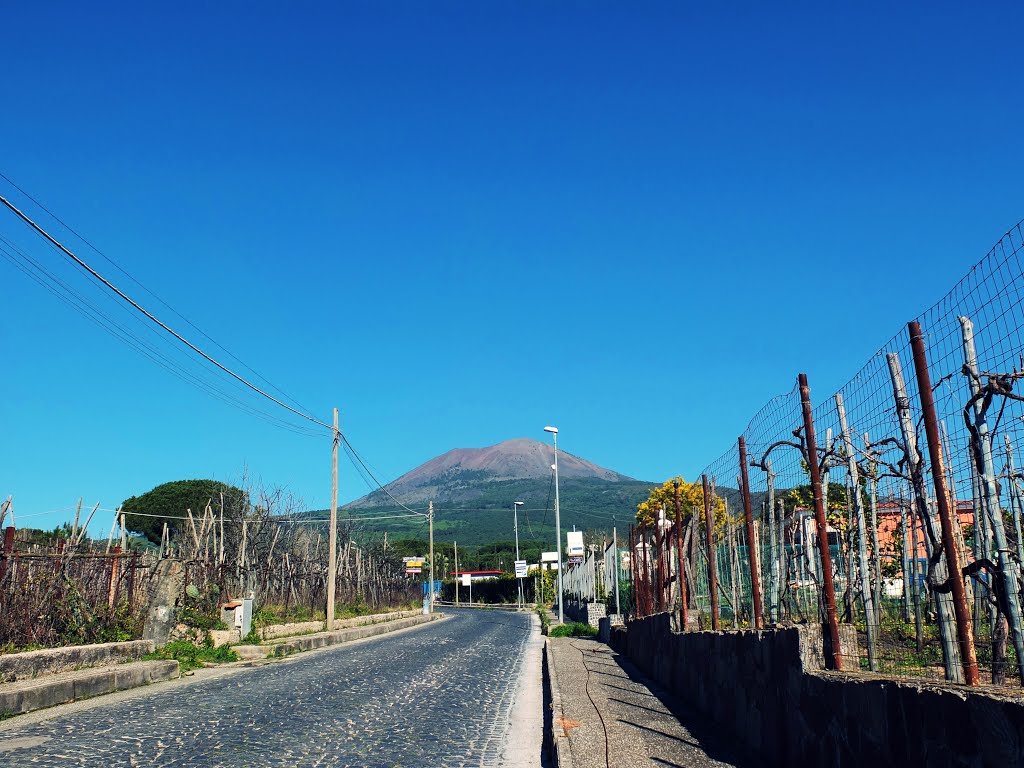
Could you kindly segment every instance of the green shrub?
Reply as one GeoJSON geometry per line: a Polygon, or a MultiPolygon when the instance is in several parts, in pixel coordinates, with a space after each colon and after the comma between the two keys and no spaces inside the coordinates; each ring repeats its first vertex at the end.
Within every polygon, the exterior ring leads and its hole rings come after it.
{"type": "Polygon", "coordinates": [[[551,628],[547,634],[551,637],[596,637],[599,631],[590,625],[576,622],[571,622],[551,628]]]}
{"type": "Polygon", "coordinates": [[[543,635],[548,635],[550,628],[550,616],[546,608],[542,606],[537,608],[537,613],[540,619],[541,625],[541,631],[543,635]]]}
{"type": "Polygon", "coordinates": [[[199,645],[186,641],[180,640],[169,642],[164,646],[153,653],[144,656],[145,660],[168,659],[178,660],[183,672],[201,667],[206,663],[222,663],[238,661],[239,657],[236,652],[227,646],[213,647],[211,643],[199,645]]]}

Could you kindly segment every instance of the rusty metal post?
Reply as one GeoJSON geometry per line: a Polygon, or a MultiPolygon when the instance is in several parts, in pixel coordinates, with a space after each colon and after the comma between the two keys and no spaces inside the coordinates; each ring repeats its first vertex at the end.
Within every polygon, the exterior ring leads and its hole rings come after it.
{"type": "Polygon", "coordinates": [[[971,619],[966,600],[966,593],[959,566],[960,558],[953,528],[937,417],[922,331],[919,321],[911,321],[908,326],[927,440],[933,480],[942,533],[942,542],[951,583],[955,617],[965,679],[970,686],[977,686],[980,682],[971,619]]]}
{"type": "Polygon", "coordinates": [[[821,478],[807,376],[803,372],[798,376],[807,452],[806,461],[810,473],[814,504],[814,511],[822,568],[822,581],[825,598],[830,647],[825,649],[826,663],[833,669],[842,671],[842,654],[840,642],[834,587],[832,564],[828,540],[827,526],[821,478]]]}
{"type": "Polygon", "coordinates": [[[759,554],[754,530],[751,506],[746,445],[744,437],[740,436],[738,440],[739,459],[740,463],[743,499],[746,523],[754,618],[755,629],[763,629],[763,610],[759,566],[759,554]]]}
{"type": "Polygon", "coordinates": [[[14,549],[15,531],[15,526],[8,526],[4,531],[4,535],[3,554],[0,558],[0,581],[3,580],[8,569],[8,563],[13,554],[14,549]]]}
{"type": "Polygon", "coordinates": [[[712,629],[717,632],[720,627],[718,587],[713,527],[712,504],[710,485],[706,473],[702,477],[705,522],[708,551],[708,573],[712,618],[712,629]]]}
{"type": "Polygon", "coordinates": [[[687,592],[685,572],[685,562],[683,550],[683,531],[681,523],[680,483],[677,478],[674,482],[674,510],[678,563],[678,573],[680,597],[680,631],[685,633],[688,621],[687,592]]]}

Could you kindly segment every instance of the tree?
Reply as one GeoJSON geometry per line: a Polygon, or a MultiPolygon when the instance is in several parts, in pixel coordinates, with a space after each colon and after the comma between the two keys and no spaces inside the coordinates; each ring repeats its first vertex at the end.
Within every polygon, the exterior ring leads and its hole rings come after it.
{"type": "Polygon", "coordinates": [[[219,515],[222,493],[225,518],[243,517],[248,513],[250,505],[249,495],[239,488],[219,481],[199,479],[173,481],[159,485],[144,494],[126,499],[122,505],[125,516],[125,529],[141,534],[154,544],[160,543],[164,522],[168,527],[171,537],[188,526],[188,521],[179,518],[187,517],[187,510],[191,509],[194,515],[200,516],[209,502],[219,515]]]}
{"type": "MultiPolygon", "coordinates": [[[[680,476],[665,481],[661,486],[651,489],[648,499],[637,505],[636,521],[638,525],[653,526],[659,509],[664,508],[669,521],[674,522],[674,483],[678,480],[680,487],[681,520],[684,525],[688,523],[695,509],[702,515],[704,507],[704,495],[702,483],[688,483],[680,476]]],[[[724,525],[726,518],[725,502],[716,495],[713,502],[713,510],[716,528],[724,525]]]]}
{"type": "MultiPolygon", "coordinates": [[[[826,517],[827,523],[836,529],[845,531],[846,527],[847,495],[846,487],[841,483],[829,482],[826,504],[826,517]]],[[[790,510],[798,508],[814,510],[813,490],[810,484],[793,487],[786,496],[787,509],[790,510]]],[[[865,498],[865,505],[867,508],[869,502],[865,498]]]]}

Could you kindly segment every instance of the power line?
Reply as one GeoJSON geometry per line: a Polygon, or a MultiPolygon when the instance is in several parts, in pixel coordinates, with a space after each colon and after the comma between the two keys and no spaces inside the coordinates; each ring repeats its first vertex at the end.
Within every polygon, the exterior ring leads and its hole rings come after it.
{"type": "Polygon", "coordinates": [[[39,200],[20,186],[0,170],[0,177],[37,206],[101,257],[141,288],[153,297],[175,315],[245,368],[263,381],[270,387],[302,409],[310,410],[276,386],[205,332],[153,291],[137,279],[120,265],[76,230],[60,218],[39,200]]]}
{"type": "Polygon", "coordinates": [[[53,237],[6,198],[0,194],[0,201],[34,230],[57,248],[70,259],[141,314],[206,360],[245,386],[267,399],[298,416],[333,431],[333,426],[285,403],[249,381],[208,354],[153,315],[53,237]]]}
{"type": "Polygon", "coordinates": [[[217,399],[281,428],[303,435],[310,436],[315,434],[308,429],[297,427],[267,412],[249,405],[196,374],[187,371],[161,351],[115,320],[87,298],[51,272],[5,237],[0,234],[0,255],[38,284],[110,335],[119,340],[176,377],[201,389],[217,399]]]}
{"type": "MultiPolygon", "coordinates": [[[[241,523],[293,524],[325,525],[330,522],[324,518],[224,518],[224,522],[241,523]]],[[[132,512],[121,509],[122,513],[127,517],[131,516],[138,517],[188,521],[203,518],[197,513],[190,518],[186,516],[163,515],[148,513],[132,512]]],[[[396,515],[365,517],[339,517],[338,522],[358,522],[391,519],[415,517],[422,517],[417,514],[406,514],[402,515],[396,515]]],[[[119,510],[101,509],[97,511],[115,512],[119,510]]]]}

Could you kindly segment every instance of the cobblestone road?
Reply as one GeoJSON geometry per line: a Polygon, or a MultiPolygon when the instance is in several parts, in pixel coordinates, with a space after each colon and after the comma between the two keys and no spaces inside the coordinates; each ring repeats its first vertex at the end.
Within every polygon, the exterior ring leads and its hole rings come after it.
{"type": "Polygon", "coordinates": [[[412,631],[304,655],[227,676],[186,685],[154,686],[145,695],[19,727],[0,731],[0,765],[10,768],[25,766],[71,767],[142,766],[250,767],[267,766],[381,766],[409,768],[497,765],[508,726],[508,715],[518,680],[519,664],[530,633],[530,615],[494,611],[449,611],[451,617],[412,631]],[[42,741],[36,745],[10,749],[16,744],[42,741]]]}

